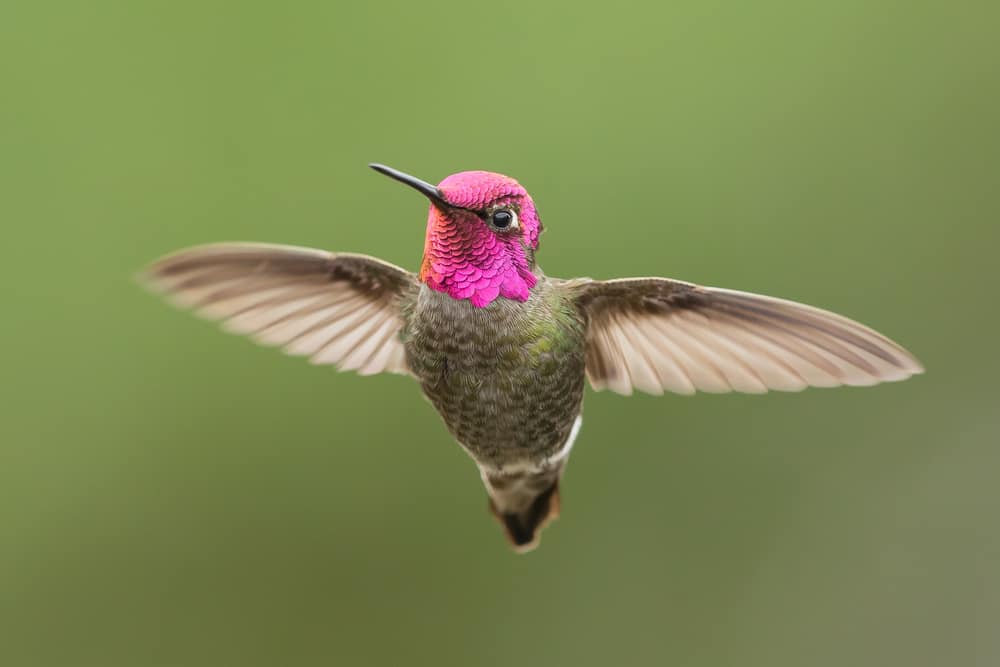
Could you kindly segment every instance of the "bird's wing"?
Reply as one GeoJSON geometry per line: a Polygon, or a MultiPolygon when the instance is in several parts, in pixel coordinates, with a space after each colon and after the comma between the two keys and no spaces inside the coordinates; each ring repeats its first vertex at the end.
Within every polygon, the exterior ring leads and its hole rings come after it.
{"type": "Polygon", "coordinates": [[[627,396],[635,389],[656,395],[668,391],[689,395],[695,391],[763,393],[768,390],[797,391],[809,386],[870,385],[885,381],[899,381],[924,371],[919,362],[903,348],[870,328],[833,313],[790,301],[736,291],[707,287],[661,278],[636,278],[607,281],[575,280],[564,283],[587,322],[586,347],[586,372],[591,384],[596,390],[608,389],[627,396]]]}
{"type": "Polygon", "coordinates": [[[364,255],[333,253],[305,248],[269,244],[227,243],[193,247],[155,261],[141,276],[141,280],[182,308],[189,308],[207,319],[222,320],[224,330],[247,335],[260,344],[283,347],[290,354],[308,356],[315,364],[336,364],[341,370],[355,370],[364,376],[381,372],[409,373],[399,332],[402,325],[401,298],[419,287],[414,275],[391,264],[364,255]]]}

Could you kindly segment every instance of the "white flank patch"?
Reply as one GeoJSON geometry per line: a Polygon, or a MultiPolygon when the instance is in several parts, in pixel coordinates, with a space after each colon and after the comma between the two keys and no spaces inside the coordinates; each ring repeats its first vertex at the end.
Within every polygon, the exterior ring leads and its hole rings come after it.
{"type": "Polygon", "coordinates": [[[582,424],[582,415],[578,415],[572,427],[569,435],[561,450],[554,456],[547,460],[550,465],[564,461],[569,455],[581,428],[582,424]]]}

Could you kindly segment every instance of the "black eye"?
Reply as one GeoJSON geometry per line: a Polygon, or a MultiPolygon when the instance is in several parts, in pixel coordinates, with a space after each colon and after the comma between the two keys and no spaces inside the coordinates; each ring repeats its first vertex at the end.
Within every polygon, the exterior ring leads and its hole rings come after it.
{"type": "Polygon", "coordinates": [[[515,216],[512,211],[505,209],[500,209],[492,213],[491,220],[493,226],[499,229],[505,229],[511,226],[515,223],[515,216]]]}

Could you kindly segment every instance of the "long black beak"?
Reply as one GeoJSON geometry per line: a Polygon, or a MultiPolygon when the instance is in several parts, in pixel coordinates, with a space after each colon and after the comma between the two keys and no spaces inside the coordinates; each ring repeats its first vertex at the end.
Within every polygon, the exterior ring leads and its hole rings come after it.
{"type": "Polygon", "coordinates": [[[413,188],[427,197],[435,204],[441,207],[445,208],[449,206],[438,189],[438,188],[420,179],[382,164],[376,163],[372,163],[368,165],[376,171],[413,188]]]}

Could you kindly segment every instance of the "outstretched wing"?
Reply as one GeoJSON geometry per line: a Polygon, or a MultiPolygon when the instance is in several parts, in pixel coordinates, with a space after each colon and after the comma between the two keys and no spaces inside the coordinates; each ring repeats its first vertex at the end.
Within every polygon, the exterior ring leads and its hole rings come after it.
{"type": "Polygon", "coordinates": [[[315,364],[336,364],[341,370],[354,370],[363,375],[385,372],[409,373],[399,335],[402,324],[400,304],[403,297],[419,287],[414,275],[391,264],[364,255],[331,253],[312,249],[269,244],[225,243],[194,247],[165,257],[150,265],[140,278],[155,290],[165,293],[172,302],[207,318],[222,321],[224,330],[247,335],[260,344],[283,347],[290,354],[308,356],[315,364]]]}
{"type": "Polygon", "coordinates": [[[607,281],[580,280],[566,283],[587,323],[586,370],[592,387],[628,395],[635,389],[656,395],[668,391],[689,395],[695,391],[763,393],[768,390],[799,391],[808,386],[871,385],[886,381],[899,381],[924,371],[919,362],[903,348],[870,328],[833,313],[790,301],[736,291],[707,287],[661,278],[638,278],[607,281]]]}

